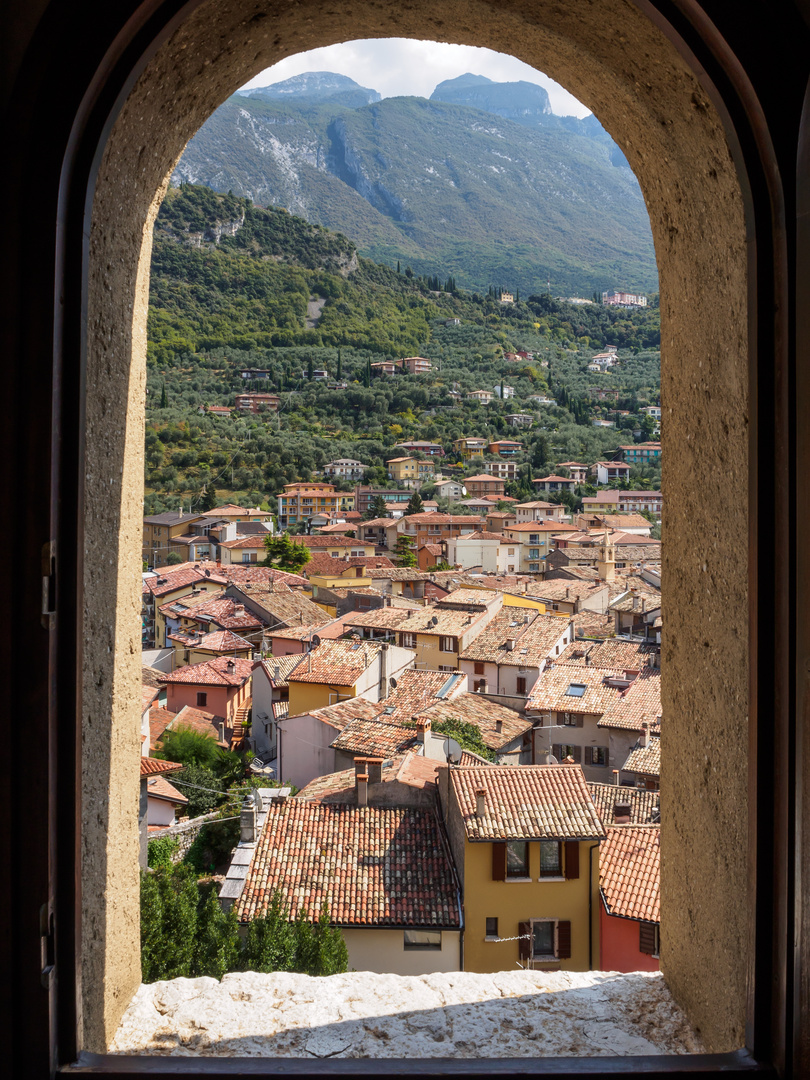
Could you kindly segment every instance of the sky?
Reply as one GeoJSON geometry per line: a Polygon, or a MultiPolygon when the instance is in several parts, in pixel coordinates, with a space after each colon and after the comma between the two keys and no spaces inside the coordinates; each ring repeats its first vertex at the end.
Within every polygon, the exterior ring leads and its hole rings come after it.
{"type": "Polygon", "coordinates": [[[513,57],[478,47],[405,39],[354,40],[298,54],[266,69],[247,83],[244,88],[266,86],[308,71],[325,71],[346,75],[364,87],[378,91],[384,97],[411,95],[429,97],[439,82],[467,73],[485,76],[496,82],[517,81],[521,80],[535,83],[547,89],[553,113],[585,117],[590,111],[563,88],[546,76],[513,57]]]}

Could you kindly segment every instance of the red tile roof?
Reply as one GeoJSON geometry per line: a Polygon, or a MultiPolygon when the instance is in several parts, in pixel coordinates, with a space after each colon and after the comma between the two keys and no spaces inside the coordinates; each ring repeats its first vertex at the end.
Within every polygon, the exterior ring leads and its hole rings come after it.
{"type": "Polygon", "coordinates": [[[601,642],[575,641],[565,648],[558,658],[558,663],[568,665],[585,666],[615,670],[622,669],[645,669],[649,667],[652,660],[660,654],[660,647],[646,643],[632,642],[619,639],[612,639],[601,642]]]}
{"type": "Polygon", "coordinates": [[[599,848],[600,890],[608,914],[634,919],[655,922],[660,922],[660,827],[656,825],[619,825],[607,829],[607,837],[599,848]]]}
{"type": "Polygon", "coordinates": [[[370,719],[357,718],[350,721],[330,745],[333,749],[357,755],[389,758],[417,745],[417,734],[414,726],[393,722],[383,717],[370,719]]]}
{"type": "Polygon", "coordinates": [[[511,766],[463,768],[459,766],[450,769],[450,777],[468,840],[475,841],[522,839],[602,839],[605,831],[587,787],[581,767],[577,765],[521,765],[511,766]],[[485,792],[485,808],[482,817],[477,816],[477,791],[485,792]]]}
{"type": "Polygon", "coordinates": [[[544,615],[529,609],[519,609],[511,606],[502,610],[460,655],[460,660],[483,661],[507,666],[526,667],[537,667],[552,656],[555,646],[568,628],[569,620],[558,616],[544,615]],[[508,649],[507,644],[510,639],[514,641],[514,648],[508,649]]]}
{"type": "Polygon", "coordinates": [[[162,677],[163,683],[182,683],[196,685],[240,686],[250,677],[252,669],[252,661],[247,659],[221,657],[208,661],[184,667],[162,677]]]}
{"type": "Polygon", "coordinates": [[[177,731],[184,728],[188,728],[198,733],[212,738],[222,747],[229,748],[228,733],[226,728],[225,739],[220,740],[220,726],[226,724],[225,718],[190,706],[186,706],[177,713],[172,715],[172,719],[166,730],[177,731]]]}
{"type": "Polygon", "coordinates": [[[149,718],[150,734],[150,745],[155,747],[161,738],[166,728],[175,718],[176,714],[171,712],[164,708],[153,706],[150,710],[149,718]]]}
{"type": "Polygon", "coordinates": [[[638,747],[632,751],[622,767],[623,771],[633,772],[649,776],[660,776],[661,758],[660,738],[651,736],[648,747],[638,747]]]}
{"type": "Polygon", "coordinates": [[[140,757],[140,778],[159,775],[165,773],[177,772],[184,768],[182,764],[164,760],[145,757],[140,757]]]}
{"type": "MultiPolygon", "coordinates": [[[[411,752],[395,757],[382,768],[382,783],[392,783],[396,782],[421,790],[434,787],[440,764],[439,762],[411,752]]],[[[351,768],[315,779],[298,792],[294,798],[308,801],[355,802],[356,768],[351,768]]]]}
{"type": "Polygon", "coordinates": [[[352,536],[340,535],[329,536],[317,535],[302,535],[291,537],[295,543],[302,544],[308,548],[364,547],[369,545],[369,541],[361,541],[352,536]]]}
{"type": "Polygon", "coordinates": [[[601,819],[606,826],[614,825],[615,808],[616,804],[630,805],[630,824],[650,824],[656,820],[654,816],[660,813],[660,792],[633,787],[587,781],[587,785],[601,819]]]}
{"type": "Polygon", "coordinates": [[[598,726],[635,731],[642,731],[644,722],[648,724],[650,731],[660,731],[661,709],[661,684],[660,671],[656,669],[647,669],[638,675],[628,689],[622,692],[598,722],[598,726]]]}
{"type": "Polygon", "coordinates": [[[430,718],[433,725],[451,720],[460,720],[465,723],[472,724],[479,729],[483,741],[487,748],[494,751],[500,751],[532,728],[534,722],[525,718],[521,713],[488,700],[481,695],[467,692],[447,701],[439,701],[416,714],[420,718],[430,718]]]}
{"type": "Polygon", "coordinates": [[[147,790],[148,796],[157,798],[180,805],[184,805],[188,803],[188,798],[170,783],[161,776],[155,776],[147,779],[147,790]]]}
{"type": "Polygon", "coordinates": [[[279,890],[293,917],[302,909],[307,918],[316,920],[324,903],[328,904],[331,920],[339,926],[424,927],[455,929],[460,927],[457,881],[444,833],[433,808],[363,807],[290,799],[270,802],[267,819],[247,874],[244,889],[235,907],[238,919],[244,922],[264,914],[275,891],[279,890]]]}
{"type": "Polygon", "coordinates": [[[361,676],[375,660],[382,646],[378,643],[356,639],[347,640],[326,640],[309,653],[301,657],[299,664],[288,675],[289,682],[321,683],[331,685],[350,687],[354,685],[361,676]]]}
{"type": "Polygon", "coordinates": [[[243,652],[247,650],[252,651],[253,647],[252,643],[228,630],[218,630],[199,636],[195,634],[181,633],[167,635],[172,640],[177,641],[189,648],[195,648],[207,651],[224,653],[243,652]]]}
{"type": "Polygon", "coordinates": [[[337,558],[324,551],[313,551],[310,560],[303,569],[305,576],[309,577],[313,575],[333,575],[338,576],[343,574],[347,568],[348,564],[346,561],[337,558]]]}
{"type": "Polygon", "coordinates": [[[379,703],[373,703],[363,698],[358,697],[300,714],[289,715],[287,730],[292,730],[297,716],[311,716],[333,728],[338,731],[343,730],[350,721],[358,717],[373,717],[379,714],[380,708],[379,703]]]}
{"type": "Polygon", "coordinates": [[[265,546],[265,537],[271,535],[269,532],[264,534],[256,534],[237,538],[233,540],[221,542],[219,546],[230,550],[253,549],[263,550],[265,546]]]}

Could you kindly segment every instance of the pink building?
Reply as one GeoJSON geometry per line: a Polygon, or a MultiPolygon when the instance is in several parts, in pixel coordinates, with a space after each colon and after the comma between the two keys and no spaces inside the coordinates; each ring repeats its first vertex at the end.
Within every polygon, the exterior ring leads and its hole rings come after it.
{"type": "Polygon", "coordinates": [[[202,663],[185,666],[169,674],[161,676],[160,681],[166,685],[167,699],[166,708],[172,712],[178,712],[186,706],[199,709],[224,717],[229,727],[233,725],[237,710],[248,703],[250,696],[252,661],[248,659],[222,657],[202,663]]]}
{"type": "Polygon", "coordinates": [[[660,906],[660,825],[624,825],[610,826],[599,850],[600,903],[600,969],[605,972],[659,971],[660,906]]]}

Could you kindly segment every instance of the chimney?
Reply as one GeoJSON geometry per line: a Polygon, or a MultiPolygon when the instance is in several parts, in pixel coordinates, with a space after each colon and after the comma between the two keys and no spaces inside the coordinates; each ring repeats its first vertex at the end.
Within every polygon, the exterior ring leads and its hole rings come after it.
{"type": "Polygon", "coordinates": [[[247,794],[243,802],[240,813],[240,841],[243,843],[255,843],[256,839],[256,807],[251,795],[247,794]]]}
{"type": "Polygon", "coordinates": [[[275,666],[274,671],[274,681],[278,682],[279,680],[280,682],[280,666],[275,666]]]}
{"type": "Polygon", "coordinates": [[[649,724],[646,722],[642,722],[642,733],[640,739],[641,747],[646,748],[649,746],[649,724]]]}
{"type": "Polygon", "coordinates": [[[414,717],[417,728],[417,739],[423,747],[430,737],[431,729],[431,722],[430,718],[426,718],[414,717]]]}
{"type": "Polygon", "coordinates": [[[515,638],[510,637],[506,639],[506,644],[505,642],[506,650],[509,652],[513,651],[515,647],[516,642],[515,638]]]}
{"type": "Polygon", "coordinates": [[[229,659],[226,666],[228,671],[231,672],[235,670],[235,664],[233,659],[229,659]]]}
{"type": "Polygon", "coordinates": [[[368,804],[368,785],[369,777],[367,773],[356,773],[356,785],[357,805],[360,807],[366,807],[368,804]]]}
{"type": "Polygon", "coordinates": [[[631,823],[632,807],[630,803],[617,801],[614,804],[614,824],[618,825],[631,823]]]}
{"type": "Polygon", "coordinates": [[[613,769],[614,782],[617,787],[619,786],[619,770],[617,769],[613,769]]]}
{"type": "Polygon", "coordinates": [[[565,592],[565,596],[566,600],[570,598],[570,587],[566,586],[565,592]]]}
{"type": "Polygon", "coordinates": [[[219,742],[225,742],[225,721],[221,719],[218,723],[219,737],[219,742]]]}
{"type": "Polygon", "coordinates": [[[502,734],[503,724],[502,719],[496,719],[496,734],[502,734]]]}
{"type": "Polygon", "coordinates": [[[632,608],[634,611],[638,609],[638,598],[637,596],[633,596],[632,601],[632,608]]]}
{"type": "Polygon", "coordinates": [[[476,805],[476,816],[480,818],[484,816],[486,808],[486,791],[483,789],[478,789],[475,791],[476,805]]]}
{"type": "Polygon", "coordinates": [[[245,609],[244,604],[234,604],[234,616],[239,615],[245,615],[245,609]]]}

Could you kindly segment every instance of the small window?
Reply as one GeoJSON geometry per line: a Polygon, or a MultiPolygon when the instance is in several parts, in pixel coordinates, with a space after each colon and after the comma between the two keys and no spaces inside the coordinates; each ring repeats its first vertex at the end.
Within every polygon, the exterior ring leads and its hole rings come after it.
{"type": "Polygon", "coordinates": [[[432,931],[404,930],[404,948],[407,952],[411,950],[416,951],[441,950],[442,944],[442,936],[441,931],[432,931]]]}
{"type": "Polygon", "coordinates": [[[591,750],[591,764],[597,766],[607,766],[609,761],[607,747],[593,747],[591,750]]]}
{"type": "Polygon", "coordinates": [[[410,648],[412,649],[416,647],[416,635],[409,633],[402,633],[400,636],[400,643],[402,648],[410,648]]]}
{"type": "Polygon", "coordinates": [[[557,841],[540,841],[540,877],[557,877],[562,876],[561,849],[561,844],[557,841]]]}
{"type": "Polygon", "coordinates": [[[207,692],[197,692],[196,697],[196,703],[198,708],[204,708],[207,704],[207,692]]]}
{"type": "Polygon", "coordinates": [[[566,692],[566,696],[582,697],[584,695],[587,688],[585,684],[571,683],[566,692]]]}
{"type": "Polygon", "coordinates": [[[564,712],[562,715],[562,722],[564,726],[577,726],[577,715],[569,712],[564,712]]]}
{"type": "Polygon", "coordinates": [[[517,677],[516,682],[516,693],[521,695],[526,693],[526,677],[517,677]]]}
{"type": "Polygon", "coordinates": [[[453,637],[440,636],[440,651],[447,652],[456,652],[456,639],[453,637]]]}
{"type": "Polygon", "coordinates": [[[506,878],[529,878],[529,859],[528,850],[529,846],[527,841],[508,841],[506,845],[506,878]]]}
{"type": "Polygon", "coordinates": [[[498,917],[486,917],[486,938],[490,939],[494,938],[498,938],[498,917]]]}
{"type": "Polygon", "coordinates": [[[485,666],[483,662],[474,662],[474,674],[479,675],[483,675],[485,672],[485,666]]]}

